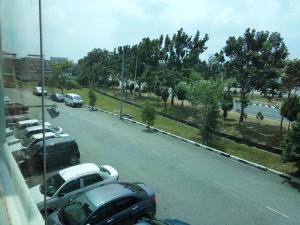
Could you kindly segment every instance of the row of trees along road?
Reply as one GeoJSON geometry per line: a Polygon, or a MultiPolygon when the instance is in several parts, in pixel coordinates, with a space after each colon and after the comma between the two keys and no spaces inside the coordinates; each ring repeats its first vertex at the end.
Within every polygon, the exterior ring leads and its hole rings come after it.
{"type": "MultiPolygon", "coordinates": [[[[199,30],[192,36],[188,35],[182,28],[173,34],[151,39],[147,37],[142,39],[139,43],[132,45],[118,46],[112,52],[105,49],[94,49],[81,59],[74,68],[73,73],[80,85],[96,87],[103,86],[119,86],[122,56],[124,56],[124,76],[126,81],[134,82],[134,86],[130,84],[126,85],[126,90],[137,91],[140,97],[142,92],[151,92],[162,98],[166,105],[169,97],[173,106],[175,97],[182,101],[187,100],[200,111],[198,119],[202,135],[207,142],[211,138],[205,135],[213,133],[219,108],[222,108],[224,120],[227,116],[227,112],[233,108],[233,94],[230,88],[235,87],[239,88],[238,94],[241,107],[239,119],[239,123],[242,123],[245,117],[245,109],[249,103],[249,94],[255,90],[272,97],[280,96],[284,93],[288,94],[288,102],[293,100],[291,95],[293,89],[300,87],[300,60],[288,60],[288,50],[280,34],[276,32],[258,31],[249,28],[239,37],[229,37],[226,41],[226,45],[206,61],[201,59],[201,54],[207,49],[206,44],[209,39],[207,33],[201,37],[199,30]],[[203,88],[204,96],[200,93],[203,88]]],[[[283,104],[281,112],[282,116],[292,121],[296,118],[298,107],[291,113],[291,102],[289,102],[287,107],[283,104]]],[[[55,74],[57,69],[53,69],[56,85],[63,88],[65,84],[55,74]]],[[[61,69],[57,74],[61,74],[61,69]]]]}

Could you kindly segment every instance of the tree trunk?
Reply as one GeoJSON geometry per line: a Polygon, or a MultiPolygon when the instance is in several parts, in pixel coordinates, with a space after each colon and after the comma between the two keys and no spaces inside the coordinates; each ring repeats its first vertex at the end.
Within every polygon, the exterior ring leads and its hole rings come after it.
{"type": "Polygon", "coordinates": [[[141,82],[139,81],[138,83],[138,87],[139,97],[141,97],[141,82]]]}
{"type": "Polygon", "coordinates": [[[280,132],[282,135],[282,131],[283,119],[285,117],[281,116],[280,128],[280,132]]]}
{"type": "Polygon", "coordinates": [[[181,102],[181,106],[183,109],[184,104],[184,100],[182,100],[181,102]]]}
{"type": "Polygon", "coordinates": [[[244,114],[245,104],[244,106],[245,95],[244,90],[241,90],[240,95],[241,93],[240,102],[241,109],[240,113],[239,124],[243,122],[244,120],[244,114]]]}
{"type": "Polygon", "coordinates": [[[223,120],[225,121],[227,117],[227,110],[223,110],[223,120]]]}
{"type": "Polygon", "coordinates": [[[288,130],[289,132],[290,124],[290,120],[288,126],[288,130]]]}
{"type": "Polygon", "coordinates": [[[175,96],[172,92],[171,101],[171,105],[174,106],[174,100],[175,96]]]}

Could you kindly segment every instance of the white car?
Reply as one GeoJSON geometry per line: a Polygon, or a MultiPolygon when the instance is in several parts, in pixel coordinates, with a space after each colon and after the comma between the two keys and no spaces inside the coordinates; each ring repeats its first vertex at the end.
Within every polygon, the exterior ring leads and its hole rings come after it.
{"type": "MultiPolygon", "coordinates": [[[[18,133],[19,134],[14,136],[18,139],[30,138],[29,137],[35,134],[41,133],[43,132],[43,128],[42,125],[37,125],[39,126],[33,126],[25,128],[27,129],[22,130],[22,132],[18,133]]],[[[59,127],[49,126],[45,124],[45,132],[52,132],[58,134],[64,133],[61,127],[59,127]]]]}
{"type": "MultiPolygon", "coordinates": [[[[36,86],[38,87],[34,87],[33,90],[33,94],[39,96],[43,95],[42,94],[42,87],[36,86]]],[[[44,91],[44,95],[47,95],[47,91],[45,89],[44,91]]]]}
{"type": "MultiPolygon", "coordinates": [[[[101,185],[113,183],[117,182],[119,175],[117,171],[112,166],[106,165],[100,166],[100,167],[93,163],[86,163],[67,168],[60,171],[47,179],[46,182],[47,185],[46,190],[47,212],[50,213],[66,204],[69,200],[74,198],[82,193],[101,185]]],[[[44,205],[43,201],[44,199],[44,191],[45,189],[43,184],[40,184],[29,189],[30,193],[42,214],[44,205]]]]}
{"type": "Polygon", "coordinates": [[[68,94],[66,94],[65,97],[65,105],[68,105],[74,107],[79,106],[80,108],[83,104],[83,101],[81,97],[79,95],[70,93],[68,94]]]}

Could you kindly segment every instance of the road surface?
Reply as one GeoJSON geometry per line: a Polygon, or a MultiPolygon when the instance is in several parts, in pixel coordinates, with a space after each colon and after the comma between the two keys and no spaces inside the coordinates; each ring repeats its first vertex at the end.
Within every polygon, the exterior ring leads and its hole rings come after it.
{"type": "MultiPolygon", "coordinates": [[[[98,164],[110,164],[119,170],[120,179],[124,181],[141,181],[154,188],[157,198],[157,218],[176,217],[195,225],[300,225],[300,196],[299,189],[294,188],[282,178],[231,160],[227,158],[202,149],[196,146],[156,132],[149,132],[139,125],[124,121],[110,115],[100,112],[92,112],[85,108],[72,108],[60,103],[61,115],[57,118],[51,120],[47,114],[47,120],[53,124],[62,128],[77,140],[81,154],[81,162],[94,162],[98,164]]],[[[33,96],[30,92],[25,90],[7,89],[6,93],[11,99],[30,105],[40,103],[40,97],[33,96]]],[[[28,180],[28,185],[32,186],[41,181],[41,176],[36,176],[28,180]]],[[[30,115],[39,118],[41,117],[40,108],[31,108],[30,115]]]]}

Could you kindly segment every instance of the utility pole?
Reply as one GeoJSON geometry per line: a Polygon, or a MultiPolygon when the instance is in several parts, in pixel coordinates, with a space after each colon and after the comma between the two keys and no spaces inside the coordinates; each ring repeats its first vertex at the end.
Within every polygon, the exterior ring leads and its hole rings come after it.
{"type": "Polygon", "coordinates": [[[122,64],[121,79],[121,89],[120,104],[120,119],[122,119],[123,109],[123,105],[124,89],[124,54],[123,52],[122,59],[122,64]]]}
{"type": "Polygon", "coordinates": [[[42,93],[42,131],[43,153],[43,175],[44,195],[44,215],[45,225],[47,225],[47,213],[46,192],[47,188],[46,175],[47,162],[46,157],[45,138],[45,109],[44,90],[44,68],[43,49],[43,45],[42,26],[42,5],[41,0],[39,0],[39,31],[40,51],[40,65],[42,93]]]}

